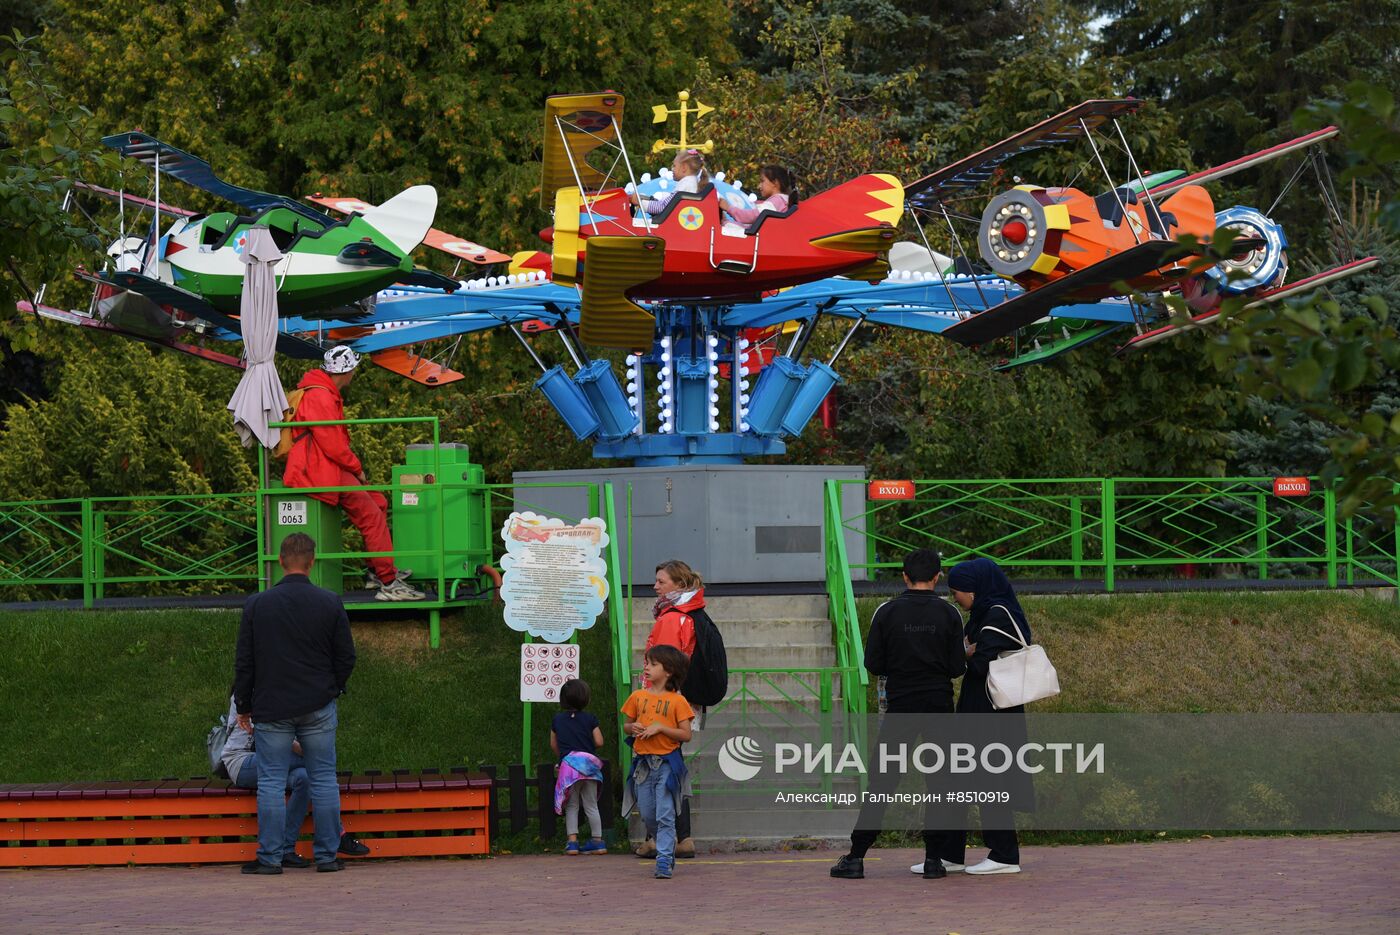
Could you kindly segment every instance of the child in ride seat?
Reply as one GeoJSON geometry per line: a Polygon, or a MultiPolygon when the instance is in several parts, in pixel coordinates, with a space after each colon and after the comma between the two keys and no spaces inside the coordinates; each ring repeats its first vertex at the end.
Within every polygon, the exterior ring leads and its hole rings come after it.
{"type": "Polygon", "coordinates": [[[763,211],[778,213],[784,212],[797,201],[792,174],[786,168],[776,165],[761,166],[758,193],[761,200],[752,206],[739,207],[728,201],[722,202],[722,206],[726,213],[737,222],[746,226],[756,220],[763,211]]]}
{"type": "Polygon", "coordinates": [[[555,715],[551,726],[550,741],[551,749],[560,757],[554,797],[556,814],[564,814],[568,838],[565,855],[607,854],[598,804],[598,794],[603,779],[602,764],[595,752],[604,744],[598,718],[585,710],[590,700],[589,684],[580,679],[570,679],[560,688],[560,698],[563,710],[555,715]],[[578,814],[581,803],[590,831],[590,839],[580,847],[578,840],[578,814]]]}
{"type": "Polygon", "coordinates": [[[672,169],[675,185],[672,190],[658,193],[656,197],[642,200],[635,191],[631,196],[632,202],[654,216],[662,213],[675,193],[684,192],[696,193],[702,185],[711,183],[710,173],[706,167],[704,154],[696,149],[687,149],[677,153],[672,165],[672,169]]]}

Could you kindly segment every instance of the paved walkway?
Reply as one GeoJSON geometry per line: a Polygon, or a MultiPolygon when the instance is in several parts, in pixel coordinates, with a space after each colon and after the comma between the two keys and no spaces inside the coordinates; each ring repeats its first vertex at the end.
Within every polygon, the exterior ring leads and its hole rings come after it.
{"type": "Polygon", "coordinates": [[[1022,875],[974,878],[959,874],[927,882],[906,869],[922,855],[908,850],[872,850],[865,881],[832,880],[826,875],[835,853],[717,855],[681,862],[673,881],[653,881],[649,864],[627,855],[602,857],[526,856],[460,860],[359,861],[337,875],[291,870],[279,877],[244,877],[235,866],[184,868],[158,867],[0,871],[0,929],[9,935],[56,932],[234,932],[417,933],[586,931],[720,933],[918,932],[924,935],[999,933],[1058,933],[1131,935],[1205,933],[1400,933],[1400,834],[1300,838],[1241,838],[1130,845],[1025,848],[1022,875]]]}

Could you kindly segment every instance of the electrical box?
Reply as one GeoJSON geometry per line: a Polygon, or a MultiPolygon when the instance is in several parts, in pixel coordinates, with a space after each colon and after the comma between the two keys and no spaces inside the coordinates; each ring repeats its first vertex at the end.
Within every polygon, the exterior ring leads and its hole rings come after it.
{"type": "MultiPolygon", "coordinates": [[[[305,533],[315,541],[317,556],[309,575],[311,582],[338,594],[343,592],[343,564],[341,559],[322,559],[323,554],[342,552],[342,513],[339,507],[328,505],[304,492],[293,488],[273,489],[268,495],[266,528],[267,552],[276,557],[284,539],[294,533],[305,533]]],[[[264,568],[265,586],[270,587],[282,578],[281,568],[274,557],[264,568]]],[[[272,482],[275,488],[282,486],[279,480],[272,482]]]]}
{"type": "Polygon", "coordinates": [[[493,535],[488,492],[475,485],[484,484],[484,468],[470,462],[467,444],[443,443],[435,450],[432,444],[407,445],[404,464],[393,466],[390,514],[397,566],[413,569],[413,582],[421,587],[433,586],[440,569],[445,579],[448,600],[463,595],[460,590],[463,580],[472,582],[467,590],[475,590],[480,575],[476,568],[493,560],[493,535]]]}

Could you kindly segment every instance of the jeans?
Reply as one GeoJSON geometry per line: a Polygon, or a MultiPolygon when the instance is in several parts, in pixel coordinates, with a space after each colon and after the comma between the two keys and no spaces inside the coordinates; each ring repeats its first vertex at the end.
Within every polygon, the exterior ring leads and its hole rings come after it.
{"type": "Polygon", "coordinates": [[[286,804],[283,795],[293,758],[291,747],[294,738],[300,742],[308,779],[314,826],[314,856],[317,864],[335,860],[340,836],[340,809],[339,788],[336,776],[335,735],[338,722],[336,702],[332,700],[322,709],[290,719],[255,723],[255,737],[258,754],[258,861],[279,867],[284,852],[287,821],[286,804]]]}
{"type": "Polygon", "coordinates": [[[636,785],[636,797],[642,818],[648,829],[655,828],[655,839],[658,867],[664,861],[669,865],[674,859],[676,841],[675,810],[673,796],[667,788],[671,772],[669,763],[661,759],[660,765],[650,771],[644,782],[636,785]]]}
{"type": "MultiPolygon", "coordinates": [[[[293,854],[301,826],[306,816],[310,797],[309,778],[301,756],[292,755],[287,782],[286,820],[282,855],[293,854]]],[[[255,754],[244,761],[234,782],[238,787],[257,790],[258,786],[258,756],[255,754]]]]}

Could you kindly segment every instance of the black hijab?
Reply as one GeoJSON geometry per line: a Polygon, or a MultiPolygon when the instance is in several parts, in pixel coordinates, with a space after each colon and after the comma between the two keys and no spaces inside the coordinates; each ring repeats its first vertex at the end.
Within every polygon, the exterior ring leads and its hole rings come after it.
{"type": "Polygon", "coordinates": [[[993,610],[996,605],[1005,606],[1021,630],[1020,636],[1031,643],[1031,630],[1011,584],[1002,570],[992,559],[983,557],[959,563],[950,570],[947,577],[947,583],[950,589],[974,594],[974,601],[970,613],[967,630],[970,639],[974,641],[984,624],[989,624],[998,629],[1004,629],[1007,622],[1002,612],[993,610]]]}

